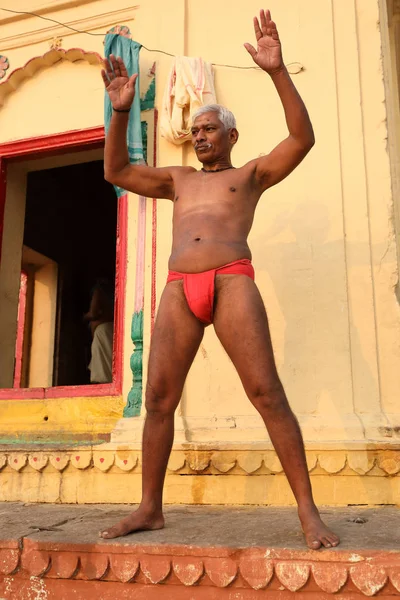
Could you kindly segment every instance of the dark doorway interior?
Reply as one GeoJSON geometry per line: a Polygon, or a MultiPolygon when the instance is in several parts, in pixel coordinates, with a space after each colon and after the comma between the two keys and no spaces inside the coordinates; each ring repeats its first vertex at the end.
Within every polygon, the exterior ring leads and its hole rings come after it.
{"type": "Polygon", "coordinates": [[[74,165],[33,172],[28,175],[27,197],[25,219],[24,244],[56,262],[58,266],[57,316],[55,342],[53,385],[81,385],[90,383],[90,373],[88,369],[90,358],[91,334],[88,326],[82,318],[89,308],[92,288],[99,278],[115,281],[117,210],[117,200],[113,187],[103,179],[103,160],[74,165]]]}

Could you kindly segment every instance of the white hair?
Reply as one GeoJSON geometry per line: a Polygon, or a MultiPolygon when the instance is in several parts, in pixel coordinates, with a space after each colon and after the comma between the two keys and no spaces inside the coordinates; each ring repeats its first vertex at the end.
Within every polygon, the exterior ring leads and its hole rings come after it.
{"type": "Polygon", "coordinates": [[[209,104],[201,107],[197,110],[193,116],[192,123],[200,116],[208,112],[213,112],[217,113],[219,119],[227,130],[231,129],[236,128],[236,120],[232,112],[226,108],[218,104],[209,104]]]}

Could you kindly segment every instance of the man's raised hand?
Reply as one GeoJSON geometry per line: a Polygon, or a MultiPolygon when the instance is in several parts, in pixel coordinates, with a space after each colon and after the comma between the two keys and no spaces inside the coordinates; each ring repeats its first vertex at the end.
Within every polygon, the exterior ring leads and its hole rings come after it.
{"type": "Polygon", "coordinates": [[[260,10],[260,22],[255,16],[253,20],[257,44],[257,51],[250,43],[245,43],[244,45],[256,64],[262,69],[272,75],[281,70],[284,66],[281,47],[279,36],[275,22],[271,18],[271,14],[269,10],[260,10]]]}
{"type": "Polygon", "coordinates": [[[131,107],[135,94],[135,84],[138,74],[134,74],[129,78],[124,62],[120,57],[116,58],[114,55],[110,55],[109,59],[104,59],[103,63],[105,68],[101,72],[104,84],[110,98],[113,108],[120,111],[128,111],[131,107]]]}

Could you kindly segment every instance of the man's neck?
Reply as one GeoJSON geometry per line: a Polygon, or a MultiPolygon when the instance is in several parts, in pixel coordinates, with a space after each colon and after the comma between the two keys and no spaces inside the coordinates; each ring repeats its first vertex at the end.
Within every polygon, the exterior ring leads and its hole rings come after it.
{"type": "Polygon", "coordinates": [[[228,160],[224,160],[218,161],[214,163],[203,163],[202,170],[204,172],[217,172],[225,170],[234,168],[229,158],[228,160]]]}

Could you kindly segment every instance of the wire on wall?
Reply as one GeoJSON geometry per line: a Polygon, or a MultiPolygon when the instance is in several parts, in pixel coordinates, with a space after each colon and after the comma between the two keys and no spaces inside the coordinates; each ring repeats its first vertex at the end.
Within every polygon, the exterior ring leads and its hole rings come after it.
{"type": "MultiPolygon", "coordinates": [[[[90,35],[93,36],[100,36],[104,37],[107,33],[94,33],[89,31],[83,30],[79,30],[71,26],[54,19],[47,17],[42,16],[32,12],[26,11],[18,11],[4,8],[0,7],[0,10],[16,14],[26,15],[35,17],[58,24],[59,25],[77,33],[90,35]]],[[[256,66],[243,66],[227,64],[217,63],[212,63],[214,66],[247,70],[256,70],[260,71],[263,70],[256,66]]],[[[175,55],[166,51],[158,49],[151,49],[146,47],[145,45],[141,44],[142,47],[149,52],[160,53],[171,57],[175,57],[175,55]]],[[[289,63],[287,66],[293,65],[298,63],[289,63]]],[[[303,70],[300,64],[300,69],[298,70],[303,70]]],[[[0,43],[2,41],[0,38],[0,43]]]]}

